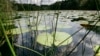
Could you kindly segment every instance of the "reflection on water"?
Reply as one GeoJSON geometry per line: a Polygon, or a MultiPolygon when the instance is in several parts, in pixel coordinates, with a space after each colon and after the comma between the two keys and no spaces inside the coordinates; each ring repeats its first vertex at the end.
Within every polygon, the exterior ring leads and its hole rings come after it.
{"type": "MultiPolygon", "coordinates": [[[[61,14],[60,12],[58,19],[59,17],[58,24],[58,25],[62,25],[64,26],[69,25],[72,27],[70,28],[57,28],[57,31],[69,33],[71,35],[80,29],[83,28],[83,29],[79,31],[79,32],[72,36],[73,37],[73,41],[74,45],[72,46],[75,46],[79,41],[80,40],[81,40],[89,29],[86,28],[86,27],[79,25],[81,24],[77,21],[73,22],[70,21],[74,18],[78,18],[80,16],[86,18],[86,20],[90,20],[95,19],[95,18],[96,17],[92,18],[93,16],[89,16],[92,14],[95,14],[94,16],[98,16],[96,14],[96,11],[61,11],[61,14]]],[[[93,52],[92,47],[95,45],[100,44],[100,43],[99,39],[100,40],[99,36],[100,38],[100,27],[96,28],[97,30],[98,31],[94,30],[96,31],[91,31],[87,36],[83,42],[78,46],[76,51],[74,52],[73,52],[71,56],[82,56],[83,53],[84,55],[85,56],[93,56],[93,52]]],[[[56,20],[56,14],[55,16],[54,11],[46,11],[46,14],[45,11],[41,11],[39,17],[38,16],[39,21],[38,21],[40,25],[45,25],[51,27],[51,29],[48,30],[38,31],[40,35],[42,32],[46,32],[46,31],[50,33],[53,29],[52,28],[53,25],[54,27],[56,20]]],[[[33,45],[34,45],[33,41],[35,37],[34,34],[35,34],[34,31],[31,31],[29,32],[17,35],[16,38],[17,36],[16,42],[17,44],[25,46],[33,49],[33,45]]],[[[36,15],[37,15],[36,11],[32,12],[29,12],[28,16],[29,15],[33,17],[30,17],[26,18],[28,17],[21,18],[17,20],[15,20],[15,26],[19,27],[18,28],[22,27],[29,28],[32,26],[35,26],[36,22],[36,15]]],[[[33,56],[33,53],[27,50],[19,48],[17,48],[17,51],[16,49],[18,56],[33,56]]],[[[19,14],[25,14],[25,12],[19,12],[19,14]]]]}

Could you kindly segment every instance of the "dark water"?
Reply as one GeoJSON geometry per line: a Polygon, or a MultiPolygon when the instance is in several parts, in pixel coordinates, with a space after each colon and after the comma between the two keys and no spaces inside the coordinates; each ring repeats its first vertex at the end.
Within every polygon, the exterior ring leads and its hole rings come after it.
{"type": "MultiPolygon", "coordinates": [[[[94,11],[90,12],[92,11],[61,11],[61,14],[59,16],[58,25],[65,25],[63,26],[69,25],[72,27],[70,28],[57,28],[57,31],[61,32],[65,32],[70,34],[71,35],[74,33],[76,34],[71,37],[73,37],[73,41],[72,44],[73,42],[73,47],[70,47],[71,49],[82,39],[89,29],[86,28],[86,27],[79,25],[81,24],[77,21],[73,22],[71,22],[72,18],[77,18],[79,16],[87,17],[88,18],[92,18],[93,16],[88,17],[90,16],[89,15],[94,13],[96,11],[92,12],[94,11]],[[75,32],[79,30],[80,28],[81,30],[79,32],[75,33],[75,32]],[[85,13],[87,14],[84,14],[85,13]]],[[[75,50],[70,56],[93,56],[93,52],[94,54],[92,47],[99,44],[100,46],[100,40],[99,42],[100,38],[100,34],[99,31],[100,27],[99,26],[97,31],[92,31],[87,35],[85,39],[75,50]]],[[[35,35],[34,31],[31,31],[29,32],[17,35],[15,40],[16,41],[15,43],[29,48],[33,49],[34,43],[34,37],[35,39],[34,33],[35,35]]],[[[54,24],[56,20],[56,16],[54,16],[54,11],[52,11],[45,13],[45,11],[41,11],[43,12],[40,12],[39,19],[41,19],[40,24],[41,25],[45,25],[50,27],[52,26],[51,22],[54,22],[54,24]],[[53,19],[54,17],[54,21],[53,19]],[[43,13],[45,14],[42,14],[43,13]],[[49,14],[51,15],[48,15],[49,14]]],[[[34,17],[37,15],[35,11],[34,13],[29,13],[29,15],[33,16],[31,17],[25,18],[25,17],[18,20],[20,21],[15,20],[15,24],[18,28],[20,27],[18,23],[19,22],[21,26],[21,27],[26,28],[30,28],[30,27],[35,25],[33,24],[30,26],[26,23],[30,21],[31,22],[36,21],[33,19],[37,19],[34,17]]],[[[17,55],[20,56],[39,56],[34,53],[30,51],[20,48],[16,47],[17,55]]],[[[53,30],[51,29],[47,30],[44,30],[38,31],[40,35],[42,32],[49,32],[49,33],[53,30]]],[[[42,51],[38,49],[41,49],[41,47],[38,47],[35,49],[42,53],[42,51]]],[[[62,50],[67,48],[64,48],[63,46],[59,48],[62,50]]],[[[20,14],[24,14],[26,13],[20,12],[18,13],[20,14]]],[[[61,55],[57,55],[60,56],[61,56],[61,55]]],[[[57,53],[59,54],[59,52],[57,53]]],[[[69,47],[68,48],[69,50],[69,47]]]]}

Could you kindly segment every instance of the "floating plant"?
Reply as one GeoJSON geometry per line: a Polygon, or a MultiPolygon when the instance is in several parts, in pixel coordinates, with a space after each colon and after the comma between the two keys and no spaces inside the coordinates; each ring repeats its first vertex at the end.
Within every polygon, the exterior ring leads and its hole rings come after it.
{"type": "Polygon", "coordinates": [[[15,28],[10,30],[12,34],[19,34],[29,32],[29,29],[25,28],[20,28],[22,29],[18,28],[15,28]]]}
{"type": "Polygon", "coordinates": [[[77,21],[81,24],[89,24],[89,22],[87,21],[77,21]]]}
{"type": "Polygon", "coordinates": [[[74,22],[75,21],[86,20],[84,17],[77,17],[79,18],[74,18],[70,21],[74,22]]]}
{"type": "MultiPolygon", "coordinates": [[[[10,32],[13,34],[19,34],[29,32],[29,29],[27,28],[13,28],[15,29],[11,29],[6,32],[12,31],[10,32]]],[[[51,28],[44,25],[39,25],[36,27],[37,26],[32,27],[32,31],[33,30],[47,30],[51,28]],[[36,28],[37,28],[38,29],[36,29],[36,28]]]]}
{"type": "Polygon", "coordinates": [[[48,46],[52,46],[53,42],[53,37],[48,33],[41,33],[43,34],[39,34],[37,37],[37,42],[43,45],[48,46]]]}
{"type": "MultiPolygon", "coordinates": [[[[72,41],[72,37],[70,37],[70,34],[62,32],[56,32],[55,38],[54,45],[57,46],[67,45],[71,43],[72,41]],[[59,44],[60,44],[61,45],[59,45],[59,44]]],[[[50,33],[52,34],[47,33],[43,33],[37,36],[37,42],[40,44],[47,46],[52,46],[53,42],[53,40],[54,36],[53,38],[54,32],[50,33]]]]}
{"type": "Polygon", "coordinates": [[[100,45],[96,45],[96,47],[95,45],[93,49],[94,51],[95,53],[98,49],[98,53],[100,53],[100,45]]]}
{"type": "MultiPolygon", "coordinates": [[[[100,22],[99,21],[96,25],[96,26],[100,26],[100,22]]],[[[96,22],[93,23],[89,25],[95,25],[96,22]]]]}
{"type": "Polygon", "coordinates": [[[58,46],[58,45],[61,46],[61,45],[67,45],[70,44],[72,42],[72,37],[70,37],[70,34],[64,32],[56,32],[56,35],[55,32],[52,32],[52,34],[51,34],[52,36],[55,34],[55,42],[54,42],[55,46],[58,46]],[[64,41],[64,42],[63,42],[64,41]],[[60,43],[61,43],[61,44],[60,43]],[[60,44],[60,45],[59,44],[60,44]]]}
{"type": "Polygon", "coordinates": [[[13,18],[15,19],[19,19],[22,18],[22,15],[17,15],[13,18]]]}
{"type": "Polygon", "coordinates": [[[96,56],[100,56],[100,45],[97,45],[93,48],[94,52],[98,52],[96,54],[96,56]]]}

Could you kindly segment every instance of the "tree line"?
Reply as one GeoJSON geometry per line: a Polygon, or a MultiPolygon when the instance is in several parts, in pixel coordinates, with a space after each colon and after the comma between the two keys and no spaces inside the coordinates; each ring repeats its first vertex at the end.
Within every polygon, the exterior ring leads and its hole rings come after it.
{"type": "Polygon", "coordinates": [[[60,1],[50,5],[43,5],[39,6],[35,4],[22,4],[16,3],[12,4],[15,6],[13,8],[19,11],[28,10],[28,11],[35,10],[97,10],[97,7],[99,10],[100,6],[100,1],[98,0],[97,1],[97,2],[94,0],[83,0],[79,1],[73,0],[68,0],[66,1],[60,1]]]}

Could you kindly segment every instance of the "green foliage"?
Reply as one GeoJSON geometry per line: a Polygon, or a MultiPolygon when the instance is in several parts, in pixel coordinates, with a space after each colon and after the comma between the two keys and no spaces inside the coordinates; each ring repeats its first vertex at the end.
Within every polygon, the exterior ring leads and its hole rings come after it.
{"type": "MultiPolygon", "coordinates": [[[[11,18],[11,13],[12,13],[12,6],[10,2],[10,0],[0,0],[0,48],[1,48],[1,46],[3,46],[5,44],[5,42],[7,42],[7,44],[6,47],[9,47],[9,49],[7,51],[9,51],[10,52],[11,51],[12,54],[11,55],[16,56],[15,52],[11,44],[11,42],[10,43],[9,36],[7,35],[6,30],[11,29],[12,28],[12,25],[10,25],[11,24],[11,22],[7,23],[8,20],[11,20],[12,18],[11,18]],[[9,50],[9,49],[11,49],[9,50]]],[[[5,52],[6,54],[7,52],[5,52]]],[[[3,53],[2,55],[4,55],[3,53]]],[[[0,50],[0,51],[2,51],[0,50]]],[[[6,48],[5,48],[6,49],[6,48]]],[[[2,53],[2,52],[1,52],[2,53]]]]}
{"type": "Polygon", "coordinates": [[[97,50],[99,54],[100,52],[100,45],[95,45],[97,46],[94,46],[93,50],[96,52],[97,50]]]}
{"type": "MultiPolygon", "coordinates": [[[[21,4],[15,3],[13,8],[17,8],[17,10],[21,11],[25,10],[29,11],[34,10],[97,10],[96,4],[95,0],[69,0],[65,1],[59,1],[50,5],[43,5],[39,6],[34,4],[21,4]]],[[[99,7],[100,5],[100,1],[98,0],[97,1],[99,7]]],[[[100,7],[99,8],[100,10],[100,7]]]]}
{"type": "Polygon", "coordinates": [[[1,52],[0,51],[0,56],[2,56],[1,52]]]}
{"type": "Polygon", "coordinates": [[[12,6],[10,2],[10,0],[0,0],[0,12],[4,11],[2,12],[12,11],[12,7],[11,9],[12,6]]]}

